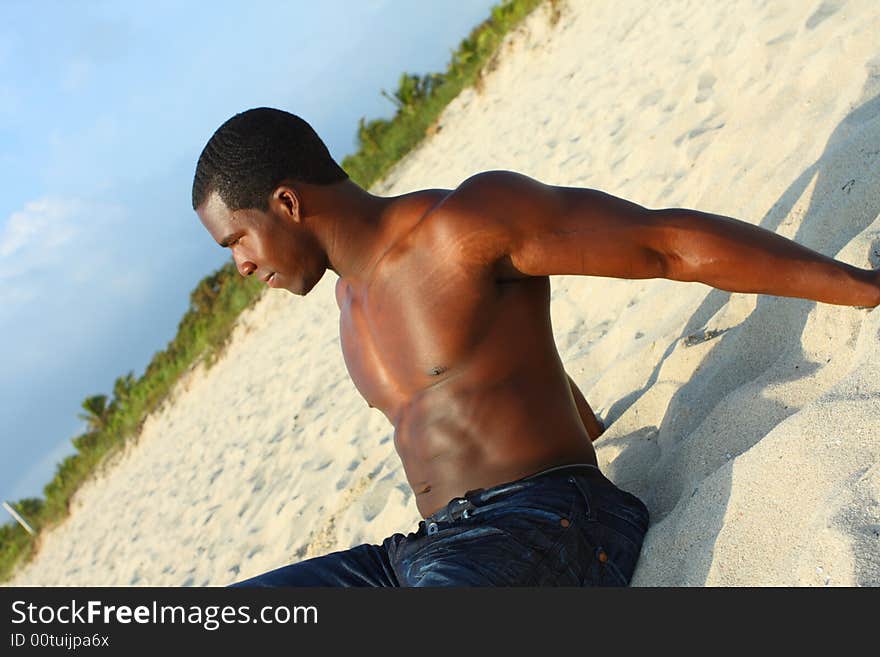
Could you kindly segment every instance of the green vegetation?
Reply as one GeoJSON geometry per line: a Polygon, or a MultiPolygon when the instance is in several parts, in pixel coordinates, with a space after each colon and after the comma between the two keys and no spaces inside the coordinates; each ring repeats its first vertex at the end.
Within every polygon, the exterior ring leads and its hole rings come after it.
{"type": "MultiPolygon", "coordinates": [[[[444,73],[431,73],[423,76],[407,73],[402,74],[397,92],[390,94],[383,90],[382,94],[396,105],[397,111],[391,120],[376,119],[368,121],[360,119],[357,132],[358,152],[344,158],[341,164],[352,179],[363,187],[368,188],[386,175],[393,165],[433,132],[435,123],[443,110],[465,87],[473,86],[480,90],[484,71],[493,69],[495,62],[494,58],[505,35],[544,0],[505,0],[491,9],[491,16],[471,31],[454,53],[444,73]]],[[[560,0],[551,0],[551,21],[559,20],[560,0]]]]}
{"type": "MultiPolygon", "coordinates": [[[[161,405],[181,376],[203,360],[209,367],[222,352],[240,313],[259,298],[264,287],[259,280],[239,277],[231,261],[201,281],[190,295],[190,307],[179,324],[177,334],[164,350],[155,354],[142,376],[136,379],[132,372],[116,380],[111,400],[104,394],[90,396],[82,402],[83,413],[78,416],[87,423],[87,432],[71,440],[77,451],[59,464],[54,477],[44,488],[45,499],[29,498],[11,504],[38,533],[34,538],[17,524],[0,525],[0,581],[8,580],[17,564],[31,557],[39,539],[39,533],[67,517],[71,497],[104,460],[129,440],[136,438],[146,418],[161,405]]],[[[383,177],[389,169],[433,130],[432,126],[448,103],[468,86],[480,87],[483,71],[493,67],[495,54],[505,34],[545,0],[503,0],[491,10],[491,16],[475,28],[454,53],[445,73],[433,73],[422,76],[406,73],[401,76],[398,90],[392,94],[381,92],[398,108],[392,120],[360,120],[357,134],[359,151],[343,159],[342,166],[353,179],[366,189],[383,177]]],[[[552,22],[559,19],[559,0],[550,0],[552,22]]]]}

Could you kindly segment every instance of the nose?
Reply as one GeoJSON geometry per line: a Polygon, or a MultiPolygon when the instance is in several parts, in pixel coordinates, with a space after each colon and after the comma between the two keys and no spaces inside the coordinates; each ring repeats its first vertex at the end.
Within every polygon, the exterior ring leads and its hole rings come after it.
{"type": "Polygon", "coordinates": [[[233,254],[233,258],[240,275],[244,277],[251,276],[257,268],[256,264],[249,260],[234,253],[233,254]]]}

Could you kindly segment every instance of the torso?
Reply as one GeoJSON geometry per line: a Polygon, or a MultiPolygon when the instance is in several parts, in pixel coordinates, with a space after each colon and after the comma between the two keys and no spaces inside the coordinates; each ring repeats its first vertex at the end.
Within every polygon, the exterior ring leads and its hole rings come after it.
{"type": "Polygon", "coordinates": [[[395,427],[394,442],[421,515],[428,516],[454,497],[531,474],[545,468],[566,463],[596,463],[595,453],[577,410],[553,338],[549,310],[550,286],[547,276],[505,282],[490,268],[477,268],[456,257],[454,241],[432,229],[433,209],[449,192],[445,190],[430,190],[402,197],[395,218],[400,230],[366,281],[338,280],[341,342],[346,365],[356,387],[371,406],[380,409],[395,427]]]}

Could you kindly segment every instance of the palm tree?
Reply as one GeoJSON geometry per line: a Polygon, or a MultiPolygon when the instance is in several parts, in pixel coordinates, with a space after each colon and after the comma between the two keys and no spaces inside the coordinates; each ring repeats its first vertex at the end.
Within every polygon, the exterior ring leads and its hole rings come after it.
{"type": "Polygon", "coordinates": [[[85,399],[82,403],[82,407],[86,412],[78,415],[79,418],[87,422],[90,431],[101,431],[106,425],[108,417],[107,395],[94,395],[85,399]]]}
{"type": "Polygon", "coordinates": [[[134,376],[133,372],[130,372],[124,376],[117,378],[114,385],[113,394],[113,400],[107,410],[109,412],[118,412],[124,408],[129,400],[134,386],[136,382],[134,376]]]}
{"type": "Polygon", "coordinates": [[[417,105],[423,102],[433,94],[435,90],[444,81],[444,75],[436,73],[423,76],[404,73],[400,77],[398,90],[392,95],[381,89],[381,94],[395,104],[399,112],[410,114],[414,112],[417,105]]]}

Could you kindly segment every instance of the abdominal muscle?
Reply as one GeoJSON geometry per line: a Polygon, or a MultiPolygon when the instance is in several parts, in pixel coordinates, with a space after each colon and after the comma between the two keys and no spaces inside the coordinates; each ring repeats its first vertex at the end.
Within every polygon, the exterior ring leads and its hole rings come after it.
{"type": "Polygon", "coordinates": [[[426,278],[423,265],[407,270],[405,262],[383,280],[408,282],[400,288],[387,288],[381,279],[365,293],[364,287],[340,282],[336,290],[341,312],[340,336],[346,365],[356,386],[370,405],[380,409],[394,426],[394,442],[420,513],[426,517],[469,491],[505,483],[557,465],[596,462],[595,452],[571,391],[569,381],[554,342],[549,315],[550,280],[536,279],[505,285],[467,280],[458,283],[442,271],[426,278]],[[429,289],[419,289],[419,281],[429,281],[429,289]]]}
{"type": "Polygon", "coordinates": [[[595,451],[577,412],[564,370],[560,367],[530,378],[529,372],[518,372],[488,386],[482,378],[465,372],[450,377],[420,392],[401,408],[395,420],[395,445],[414,493],[418,510],[424,518],[439,510],[453,498],[480,488],[487,488],[533,474],[547,468],[568,463],[596,463],[595,451]]]}

